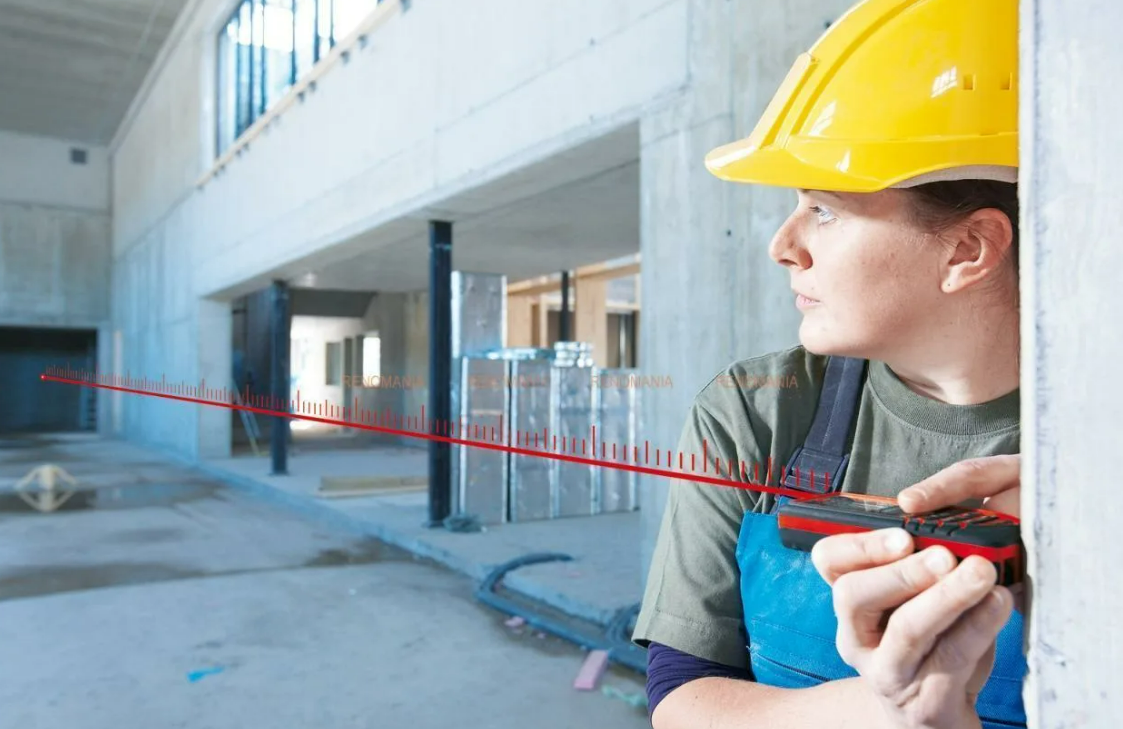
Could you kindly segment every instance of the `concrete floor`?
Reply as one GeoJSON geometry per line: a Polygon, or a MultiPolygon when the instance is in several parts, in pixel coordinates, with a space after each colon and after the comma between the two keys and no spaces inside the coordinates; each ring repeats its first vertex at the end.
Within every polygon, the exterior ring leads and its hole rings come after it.
{"type": "Polygon", "coordinates": [[[534,552],[560,552],[574,557],[572,562],[539,564],[521,568],[507,576],[504,584],[526,596],[580,618],[604,623],[622,608],[637,603],[642,598],[643,578],[641,559],[642,519],[639,511],[495,525],[480,533],[456,533],[426,527],[428,498],[425,491],[335,499],[317,498],[321,476],[424,476],[427,472],[426,450],[366,442],[361,439],[325,438],[315,441],[299,439],[299,450],[288,461],[288,476],[270,476],[270,458],[246,456],[210,460],[200,465],[208,474],[260,497],[282,503],[312,517],[355,529],[427,557],[478,580],[498,564],[534,552]]]}
{"type": "Polygon", "coordinates": [[[43,462],[54,462],[96,489],[96,498],[73,499],[70,510],[36,514],[5,497],[0,504],[0,729],[189,727],[193,729],[248,729],[272,727],[573,727],[636,728],[648,726],[645,712],[619,698],[643,692],[640,677],[612,670],[604,681],[609,692],[575,692],[571,684],[585,656],[577,647],[532,632],[504,626],[505,617],[483,607],[471,597],[471,581],[376,541],[338,533],[319,523],[225,488],[134,447],[82,437],[0,438],[0,487],[43,462]]]}

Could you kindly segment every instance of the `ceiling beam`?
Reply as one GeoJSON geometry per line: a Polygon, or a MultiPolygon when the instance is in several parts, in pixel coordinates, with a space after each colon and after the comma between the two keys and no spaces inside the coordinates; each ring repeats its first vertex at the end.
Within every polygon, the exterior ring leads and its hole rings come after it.
{"type": "MultiPolygon", "coordinates": [[[[616,279],[639,274],[641,269],[640,255],[636,254],[632,259],[611,264],[603,263],[577,268],[572,277],[574,282],[578,279],[592,281],[616,279]]],[[[560,291],[561,285],[560,275],[552,275],[517,282],[508,286],[507,291],[508,296],[533,296],[560,291]]]]}

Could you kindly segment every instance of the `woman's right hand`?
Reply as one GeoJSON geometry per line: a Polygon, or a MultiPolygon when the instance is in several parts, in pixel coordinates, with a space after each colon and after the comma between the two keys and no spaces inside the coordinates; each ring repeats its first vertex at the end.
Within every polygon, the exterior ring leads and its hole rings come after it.
{"type": "Polygon", "coordinates": [[[936,546],[915,554],[912,537],[899,528],[864,533],[835,535],[817,542],[811,556],[815,567],[832,588],[838,620],[837,647],[843,660],[858,671],[894,724],[905,729],[977,729],[981,725],[974,707],[976,699],[992,670],[997,637],[1010,615],[1013,603],[1009,590],[997,586],[994,566],[982,558],[970,557],[958,564],[948,550],[936,546]]]}

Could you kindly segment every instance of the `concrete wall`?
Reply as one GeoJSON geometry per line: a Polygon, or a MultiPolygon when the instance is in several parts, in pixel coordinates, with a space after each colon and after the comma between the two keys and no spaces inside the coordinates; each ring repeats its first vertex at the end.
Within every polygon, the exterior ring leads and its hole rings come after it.
{"type": "MultiPolygon", "coordinates": [[[[831,22],[853,3],[849,0],[791,0],[781,3],[691,0],[688,11],[691,85],[688,92],[646,115],[641,125],[641,234],[643,309],[641,320],[641,371],[673,380],[674,388],[655,388],[644,391],[644,437],[660,448],[675,449],[692,400],[700,389],[728,363],[798,344],[799,315],[792,302],[788,277],[767,255],[767,245],[792,208],[795,193],[721,182],[707,173],[702,160],[712,147],[748,135],[798,54],[806,50],[831,22]]],[[[640,493],[645,527],[642,548],[645,575],[665,504],[667,480],[643,477],[640,493]]]]}
{"type": "MultiPolygon", "coordinates": [[[[326,401],[334,405],[345,406],[343,380],[337,385],[326,385],[326,345],[330,342],[341,343],[341,364],[342,360],[343,340],[360,335],[366,330],[363,319],[293,316],[291,326],[292,356],[290,371],[292,376],[291,393],[294,399],[299,389],[301,401],[315,403],[326,401]]],[[[294,428],[299,428],[300,424],[294,424],[294,428]]]]}
{"type": "MultiPolygon", "coordinates": [[[[543,5],[516,0],[420,0],[376,31],[368,46],[318,79],[316,90],[287,112],[216,178],[199,190],[193,186],[213,160],[213,38],[229,7],[223,0],[192,1],[112,145],[114,286],[121,293],[114,320],[126,329],[124,363],[134,371],[161,371],[174,366],[195,379],[205,375],[194,351],[213,335],[199,319],[200,298],[226,299],[266,284],[275,275],[296,272],[312,258],[322,265],[348,252],[332,245],[408,214],[420,214],[443,199],[635,120],[650,102],[680,89],[687,82],[686,0],[581,0],[543,5]],[[147,304],[160,275],[170,290],[157,307],[147,304]],[[163,353],[184,349],[181,359],[171,363],[163,353]]],[[[149,438],[178,406],[152,400],[123,421],[130,437],[149,438]]],[[[161,443],[182,452],[195,452],[193,423],[180,422],[161,443]]],[[[189,418],[211,418],[207,409],[189,418]]]]}
{"type": "MultiPolygon", "coordinates": [[[[428,406],[429,341],[428,296],[426,292],[404,294],[378,294],[371,303],[364,320],[364,331],[379,331],[381,351],[381,377],[378,387],[368,387],[357,391],[363,408],[378,413],[388,410],[394,413],[406,415],[420,415],[422,405],[428,406]]],[[[423,448],[427,447],[427,441],[403,436],[394,436],[386,439],[397,444],[423,448]]]]}
{"type": "Polygon", "coordinates": [[[87,165],[75,165],[70,162],[71,144],[65,141],[0,132],[0,325],[65,326],[97,328],[107,320],[109,312],[109,178],[106,149],[87,147],[87,165]]]}
{"type": "MultiPolygon", "coordinates": [[[[73,144],[66,141],[0,131],[0,325],[94,329],[98,331],[98,368],[108,369],[111,338],[109,289],[110,267],[109,163],[107,149],[73,144]],[[72,164],[70,154],[74,146],[87,152],[85,165],[72,164]]],[[[98,397],[98,427],[107,427],[108,398],[98,397]]]]}
{"type": "Polygon", "coordinates": [[[1123,707],[1119,676],[1123,673],[1123,580],[1114,572],[1123,561],[1123,543],[1117,538],[1123,510],[1110,458],[1118,449],[1123,396],[1117,368],[1123,357],[1123,328],[1109,322],[1123,307],[1123,288],[1119,284],[1123,253],[1118,237],[1123,224],[1123,210],[1114,202],[1123,155],[1117,124],[1123,109],[1111,70],[1123,62],[1118,30],[1123,24],[1123,5],[1098,1],[1079,14],[1062,0],[1024,0],[1022,4],[1021,114],[1023,357],[1023,535],[1029,555],[1033,603],[1029,623],[1030,669],[1025,702],[1031,728],[1117,727],[1123,707]]]}
{"type": "Polygon", "coordinates": [[[90,147],[68,141],[0,131],[0,201],[102,212],[108,212],[110,199],[108,149],[101,147],[90,147]],[[84,150],[87,155],[86,165],[72,164],[70,156],[72,147],[84,150]]]}

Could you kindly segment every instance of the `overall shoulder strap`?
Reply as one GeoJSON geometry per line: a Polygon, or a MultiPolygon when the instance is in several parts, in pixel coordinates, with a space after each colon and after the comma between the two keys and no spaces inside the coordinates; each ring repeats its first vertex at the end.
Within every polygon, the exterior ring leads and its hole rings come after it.
{"type": "Polygon", "coordinates": [[[830,356],[812,425],[803,445],[796,449],[787,465],[783,483],[786,488],[813,492],[838,491],[848,462],[851,433],[856,418],[867,367],[867,360],[830,356]]]}

